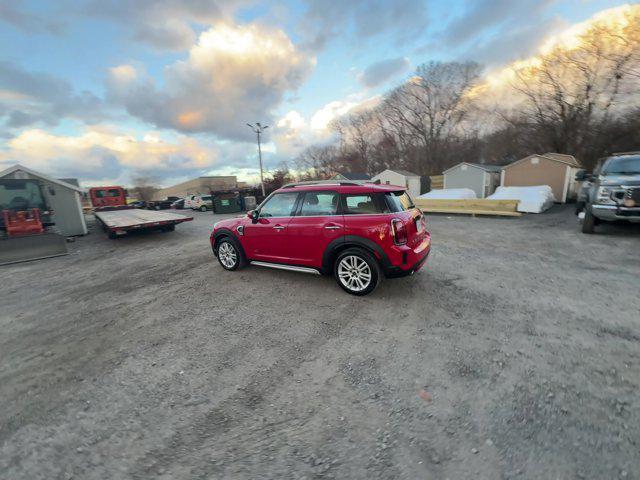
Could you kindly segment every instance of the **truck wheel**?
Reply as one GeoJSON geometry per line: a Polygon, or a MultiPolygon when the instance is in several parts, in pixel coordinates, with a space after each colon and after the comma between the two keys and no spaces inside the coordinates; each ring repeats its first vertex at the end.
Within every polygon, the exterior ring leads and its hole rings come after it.
{"type": "Polygon", "coordinates": [[[171,225],[166,225],[161,229],[166,232],[170,232],[175,230],[175,224],[169,224],[171,225]]]}
{"type": "Polygon", "coordinates": [[[219,262],[225,270],[233,271],[244,266],[245,262],[244,254],[235,241],[228,237],[226,237],[219,241],[217,248],[217,254],[219,262]]]}
{"type": "Polygon", "coordinates": [[[203,206],[200,207],[200,211],[202,212],[206,212],[207,211],[207,207],[203,205],[203,206]]]}
{"type": "Polygon", "coordinates": [[[588,234],[593,234],[595,231],[596,218],[592,214],[590,206],[586,204],[585,209],[585,215],[582,224],[582,232],[588,234]]]}
{"type": "Polygon", "coordinates": [[[374,291],[381,282],[383,277],[380,267],[376,259],[366,250],[359,248],[349,248],[338,255],[334,264],[334,276],[339,286],[349,294],[360,296],[366,295],[374,291]]]}
{"type": "Polygon", "coordinates": [[[108,234],[108,238],[112,240],[117,239],[118,236],[115,231],[109,231],[108,234]]]}

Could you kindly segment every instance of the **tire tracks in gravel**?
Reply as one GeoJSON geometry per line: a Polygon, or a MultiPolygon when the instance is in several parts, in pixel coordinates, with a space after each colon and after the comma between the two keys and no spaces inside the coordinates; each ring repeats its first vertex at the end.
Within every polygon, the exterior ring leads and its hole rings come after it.
{"type": "MultiPolygon", "coordinates": [[[[285,350],[278,360],[267,368],[255,371],[238,391],[221,401],[214,407],[171,435],[163,447],[151,450],[138,460],[130,473],[133,478],[147,478],[160,468],[166,469],[189,458],[184,452],[194,452],[209,440],[226,434],[233,428],[251,417],[257,407],[264,403],[269,394],[277,390],[292,375],[289,373],[300,367],[311,356],[328,342],[339,335],[353,320],[350,310],[351,306],[347,304],[338,310],[332,308],[333,317],[332,328],[321,328],[323,335],[312,334],[302,345],[285,350]]],[[[266,424],[262,429],[271,429],[278,424],[266,424]]],[[[291,421],[300,421],[304,419],[297,418],[291,421]]],[[[250,429],[247,435],[252,434],[250,429]]]]}

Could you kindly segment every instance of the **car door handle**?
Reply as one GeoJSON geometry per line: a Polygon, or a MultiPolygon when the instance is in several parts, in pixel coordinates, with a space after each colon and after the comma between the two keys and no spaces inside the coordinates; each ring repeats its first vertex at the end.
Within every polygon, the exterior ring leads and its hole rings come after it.
{"type": "Polygon", "coordinates": [[[286,227],[279,225],[277,225],[273,227],[275,230],[282,230],[286,227]]]}
{"type": "Polygon", "coordinates": [[[324,228],[330,230],[340,229],[342,227],[335,225],[327,225],[329,226],[325,226],[324,228]]]}

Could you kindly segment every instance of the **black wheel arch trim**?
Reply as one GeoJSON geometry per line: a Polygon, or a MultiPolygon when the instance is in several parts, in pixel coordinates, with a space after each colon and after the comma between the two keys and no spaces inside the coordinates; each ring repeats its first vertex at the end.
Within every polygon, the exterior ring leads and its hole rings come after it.
{"type": "Polygon", "coordinates": [[[392,266],[388,257],[381,246],[367,238],[354,235],[346,235],[335,239],[329,243],[323,254],[322,265],[322,273],[327,274],[331,273],[333,269],[333,262],[336,252],[340,249],[352,247],[358,247],[363,248],[373,253],[384,271],[388,270],[392,266]]]}
{"type": "Polygon", "coordinates": [[[221,228],[214,233],[214,243],[212,246],[214,255],[217,257],[217,247],[219,240],[223,237],[229,237],[236,243],[237,247],[241,249],[243,255],[246,259],[246,254],[242,245],[236,234],[230,229],[226,228],[221,228]]]}

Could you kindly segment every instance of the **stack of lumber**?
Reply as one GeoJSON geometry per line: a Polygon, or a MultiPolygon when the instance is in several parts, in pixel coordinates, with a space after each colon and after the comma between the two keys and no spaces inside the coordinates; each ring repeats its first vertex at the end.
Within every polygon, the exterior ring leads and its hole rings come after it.
{"type": "Polygon", "coordinates": [[[444,176],[442,175],[433,175],[435,176],[430,176],[431,186],[431,190],[438,189],[442,189],[444,184],[444,176]]]}
{"type": "Polygon", "coordinates": [[[414,200],[415,205],[425,212],[430,213],[445,213],[460,214],[512,216],[515,217],[523,215],[517,211],[518,200],[499,200],[477,199],[424,199],[418,198],[414,200]]]}

